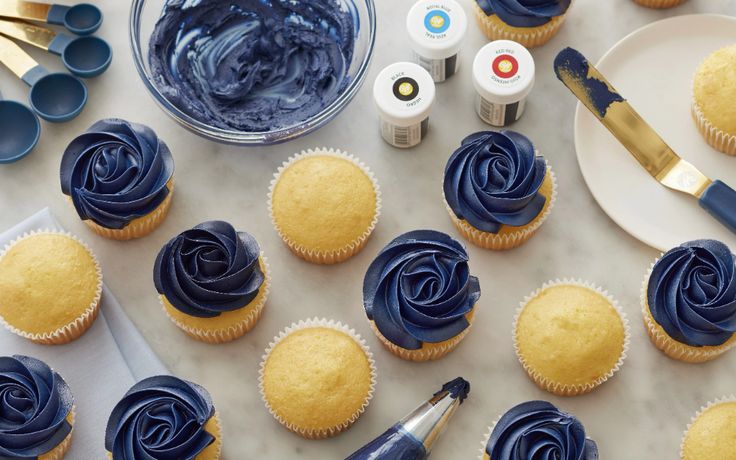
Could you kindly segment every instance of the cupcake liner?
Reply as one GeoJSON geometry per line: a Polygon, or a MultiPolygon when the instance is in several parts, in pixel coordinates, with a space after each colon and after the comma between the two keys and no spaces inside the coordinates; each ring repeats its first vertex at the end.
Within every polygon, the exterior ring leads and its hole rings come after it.
{"type": "MultiPolygon", "coordinates": [[[[212,418],[214,421],[215,426],[217,430],[217,435],[215,438],[215,448],[214,446],[215,454],[210,458],[213,460],[219,460],[222,454],[223,436],[222,425],[219,412],[215,410],[215,413],[212,418]]],[[[210,446],[208,446],[206,450],[210,448],[210,446]]]]}
{"type": "Polygon", "coordinates": [[[76,236],[68,232],[51,229],[41,229],[24,233],[7,244],[0,255],[0,260],[15,245],[26,238],[42,234],[62,235],[71,238],[85,248],[93,260],[96,270],[98,282],[93,300],[84,312],[72,322],[51,332],[37,333],[31,333],[20,330],[8,323],[0,315],[0,323],[9,331],[36,343],[48,345],[60,345],[68,343],[78,338],[85,333],[95,320],[99,311],[103,283],[101,267],[96,257],[88,245],[76,236]]]}
{"type": "Polygon", "coordinates": [[[694,347],[680,342],[670,337],[666,332],[654,319],[650,311],[647,298],[648,283],[654,267],[659,258],[650,265],[641,287],[640,294],[640,299],[644,324],[651,342],[661,351],[669,357],[676,360],[691,363],[700,363],[712,360],[720,356],[736,346],[736,334],[730,339],[722,345],[718,346],[694,347]]]}
{"type": "Polygon", "coordinates": [[[477,2],[473,1],[473,6],[475,10],[478,24],[482,31],[489,40],[497,40],[502,39],[511,40],[521,44],[527,48],[531,48],[543,45],[553,38],[557,33],[564,22],[567,12],[552,18],[548,23],[535,27],[513,27],[504,23],[495,15],[488,16],[478,5],[477,2]]]}
{"type": "Polygon", "coordinates": [[[260,396],[270,414],[283,426],[302,437],[309,439],[322,439],[335,436],[349,428],[360,416],[366,409],[373,397],[377,379],[377,372],[373,355],[365,341],[355,330],[338,321],[315,317],[307,320],[302,320],[287,327],[274,337],[263,354],[259,370],[258,385],[260,396]],[[345,333],[355,340],[367,356],[371,370],[371,380],[369,392],[361,407],[346,421],[338,425],[323,429],[304,429],[286,421],[273,410],[266,398],[263,383],[265,365],[271,352],[280,341],[290,334],[299,330],[316,327],[323,327],[333,329],[345,333]]]}
{"type": "MultiPolygon", "coordinates": [[[[113,229],[104,227],[89,219],[82,220],[84,223],[97,234],[110,239],[119,240],[128,240],[142,237],[147,235],[154,231],[163,221],[167,215],[170,208],[174,191],[173,179],[171,179],[167,185],[169,192],[163,202],[152,212],[144,216],[135,219],[122,229],[113,229]]],[[[72,198],[68,198],[70,202],[72,198]]]]}
{"type": "Polygon", "coordinates": [[[264,269],[264,279],[261,289],[264,289],[264,294],[258,303],[243,307],[251,310],[247,317],[237,323],[222,329],[208,330],[194,327],[180,321],[172,316],[169,312],[165,304],[165,297],[159,294],[159,301],[165,313],[173,323],[194,339],[211,344],[220,344],[235,340],[241,337],[251,330],[257,323],[261,316],[270,292],[270,267],[267,260],[262,251],[260,256],[264,269]]]}
{"type": "Polygon", "coordinates": [[[470,331],[473,323],[472,318],[467,328],[456,336],[446,341],[435,344],[428,344],[428,347],[415,350],[405,349],[393,343],[383,336],[373,321],[369,321],[370,327],[383,345],[387,349],[393,354],[407,361],[422,362],[440,359],[454,350],[470,331]]]}
{"type": "Polygon", "coordinates": [[[720,404],[736,402],[736,395],[727,395],[710,401],[699,409],[694,416],[691,417],[690,421],[687,426],[683,433],[681,440],[680,447],[680,458],[684,460],[684,451],[686,435],[691,428],[694,423],[704,412],[713,407],[720,404]]]}
{"type": "Polygon", "coordinates": [[[480,454],[478,460],[487,460],[486,453],[486,447],[489,441],[493,431],[495,427],[501,419],[502,415],[499,415],[487,429],[485,433],[481,442],[480,454]]]}
{"type": "Polygon", "coordinates": [[[376,226],[381,210],[381,194],[379,185],[374,175],[366,165],[357,158],[352,155],[338,149],[324,148],[310,149],[294,155],[285,161],[278,169],[270,183],[267,199],[269,215],[273,225],[280,237],[293,253],[299,257],[310,262],[320,264],[335,264],[348,259],[362,250],[376,226]],[[362,235],[344,247],[337,250],[329,251],[316,250],[304,247],[288,238],[277,224],[274,216],[272,204],[274,188],[284,170],[299,160],[312,155],[324,155],[348,160],[358,167],[367,175],[373,186],[376,196],[376,209],[369,228],[364,231],[362,235]]]}
{"type": "Polygon", "coordinates": [[[618,372],[626,359],[630,344],[631,333],[628,318],[618,302],[605,290],[592,283],[579,279],[564,278],[547,281],[539,288],[524,298],[517,310],[514,318],[513,325],[514,349],[521,365],[533,381],[542,389],[559,396],[573,396],[588,393],[602,384],[618,372]],[[519,319],[523,310],[529,302],[545,289],[560,285],[570,285],[588,288],[606,298],[616,311],[621,319],[624,329],[624,343],[622,352],[616,364],[604,375],[591,382],[583,384],[563,384],[552,381],[541,375],[529,366],[521,355],[516,333],[519,319]]]}
{"type": "Polygon", "coordinates": [[[674,7],[684,2],[684,0],[634,0],[634,2],[640,5],[645,7],[658,9],[674,7]]]}
{"type": "Polygon", "coordinates": [[[496,250],[504,250],[516,248],[531,238],[547,219],[551,213],[556,201],[557,195],[557,182],[556,177],[550,166],[547,164],[547,172],[550,176],[552,183],[552,192],[549,198],[550,202],[548,206],[543,210],[541,215],[536,218],[529,224],[516,230],[512,233],[496,234],[479,230],[474,227],[464,220],[458,218],[445,199],[445,206],[453,223],[463,237],[475,245],[485,249],[496,250]]]}
{"type": "Polygon", "coordinates": [[[736,155],[736,135],[730,134],[714,126],[705,116],[693,96],[691,108],[692,115],[698,129],[708,144],[715,149],[721,152],[732,156],[736,155]]]}
{"type": "Polygon", "coordinates": [[[73,432],[74,432],[74,423],[76,414],[75,413],[76,407],[73,405],[70,414],[70,422],[72,426],[72,429],[63,441],[53,449],[46,453],[39,456],[39,460],[59,460],[63,459],[71,445],[73,432]]]}

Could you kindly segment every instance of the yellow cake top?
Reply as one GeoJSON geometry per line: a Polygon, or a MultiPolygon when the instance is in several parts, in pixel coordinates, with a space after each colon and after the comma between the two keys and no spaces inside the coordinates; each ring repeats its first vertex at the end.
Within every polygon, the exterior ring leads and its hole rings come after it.
{"type": "Polygon", "coordinates": [[[293,332],[281,340],[271,351],[264,366],[263,377],[263,391],[270,408],[278,417],[300,429],[311,430],[325,430],[348,421],[360,410],[369,397],[372,380],[372,368],[368,357],[362,347],[349,334],[327,327],[309,327],[293,332]]]}
{"type": "Polygon", "coordinates": [[[736,402],[726,402],[713,405],[700,414],[689,428],[684,439],[682,456],[684,460],[736,460],[736,402]]]}
{"type": "Polygon", "coordinates": [[[272,196],[272,211],[275,224],[282,236],[305,249],[329,252],[347,248],[352,243],[357,243],[371,227],[377,212],[377,192],[371,179],[365,171],[348,159],[325,154],[317,154],[303,157],[290,164],[280,175],[273,189],[272,196]]]}
{"type": "Polygon", "coordinates": [[[693,88],[695,101],[706,119],[710,121],[716,128],[731,134],[736,134],[736,97],[736,44],[713,52],[701,63],[695,74],[693,88]]]}
{"type": "Polygon", "coordinates": [[[7,323],[23,332],[34,334],[51,333],[73,322],[82,315],[95,301],[101,281],[96,260],[85,246],[71,237],[63,234],[40,233],[30,235],[18,241],[9,248],[0,259],[0,315],[7,323]]]}
{"type": "Polygon", "coordinates": [[[590,288],[571,284],[562,284],[548,287],[542,290],[528,302],[518,318],[515,335],[520,356],[531,370],[555,383],[566,385],[581,385],[594,382],[614,369],[623,352],[625,340],[625,327],[619,314],[606,297],[590,288]]]}

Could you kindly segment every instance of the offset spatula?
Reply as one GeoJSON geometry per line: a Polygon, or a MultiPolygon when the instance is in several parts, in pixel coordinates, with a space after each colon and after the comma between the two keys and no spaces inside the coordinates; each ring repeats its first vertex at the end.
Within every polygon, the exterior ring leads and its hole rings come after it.
{"type": "Polygon", "coordinates": [[[698,199],[700,206],[736,234],[736,191],[719,180],[713,181],[703,174],[691,164],[679,157],[579,51],[571,48],[564,48],[556,57],[554,67],[556,75],[570,90],[601,122],[622,144],[634,157],[648,173],[664,186],[693,196],[698,199]]]}

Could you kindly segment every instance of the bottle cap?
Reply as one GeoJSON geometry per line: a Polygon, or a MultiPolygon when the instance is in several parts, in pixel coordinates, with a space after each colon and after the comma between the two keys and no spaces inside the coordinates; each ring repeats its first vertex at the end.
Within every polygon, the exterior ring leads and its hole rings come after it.
{"type": "Polygon", "coordinates": [[[485,99],[496,104],[513,104],[523,99],[531,92],[535,79],[535,66],[533,58],[527,49],[519,43],[507,40],[498,40],[489,43],[479,50],[474,60],[473,67],[473,81],[477,92],[485,99]]]}
{"type": "Polygon", "coordinates": [[[398,62],[388,66],[381,71],[376,78],[373,89],[374,100],[381,116],[392,124],[399,126],[409,126],[419,123],[429,116],[429,113],[435,97],[435,84],[430,74],[419,65],[408,62],[398,62]]]}
{"type": "Polygon", "coordinates": [[[431,59],[445,59],[457,54],[467,31],[467,16],[461,5],[454,0],[419,0],[413,5],[407,16],[407,28],[411,46],[420,56],[431,59]]]}

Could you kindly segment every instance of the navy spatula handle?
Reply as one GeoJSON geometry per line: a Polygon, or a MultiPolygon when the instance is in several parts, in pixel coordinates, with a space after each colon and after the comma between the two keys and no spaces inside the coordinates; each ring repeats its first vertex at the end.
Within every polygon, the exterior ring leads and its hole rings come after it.
{"type": "Polygon", "coordinates": [[[702,194],[699,200],[700,205],[710,213],[714,217],[733,232],[736,233],[736,191],[721,181],[717,180],[708,186],[702,194]]]}

